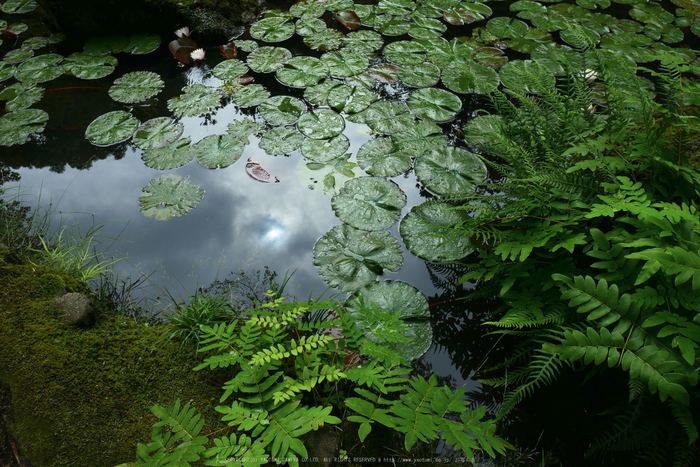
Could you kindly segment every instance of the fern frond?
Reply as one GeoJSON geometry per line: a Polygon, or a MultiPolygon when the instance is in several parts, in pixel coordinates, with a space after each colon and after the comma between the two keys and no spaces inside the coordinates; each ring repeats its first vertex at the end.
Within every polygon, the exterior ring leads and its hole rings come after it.
{"type": "Polygon", "coordinates": [[[258,467],[267,463],[267,458],[263,444],[259,440],[254,441],[242,433],[237,440],[236,434],[232,433],[229,437],[214,438],[214,442],[215,446],[208,449],[203,455],[213,458],[206,461],[204,465],[220,466],[243,467],[258,467]]]}

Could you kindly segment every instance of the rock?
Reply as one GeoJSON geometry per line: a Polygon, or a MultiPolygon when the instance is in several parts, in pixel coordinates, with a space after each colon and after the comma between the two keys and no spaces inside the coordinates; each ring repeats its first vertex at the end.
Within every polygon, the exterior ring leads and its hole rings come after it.
{"type": "Polygon", "coordinates": [[[51,302],[53,306],[63,311],[63,324],[70,326],[88,326],[94,323],[96,316],[96,310],[90,298],[84,294],[78,293],[68,293],[51,302]]]}
{"type": "Polygon", "coordinates": [[[312,448],[314,457],[318,459],[318,465],[325,467],[335,463],[339,450],[339,446],[338,437],[335,428],[329,425],[325,425],[317,430],[306,433],[303,437],[304,445],[312,448]]]}

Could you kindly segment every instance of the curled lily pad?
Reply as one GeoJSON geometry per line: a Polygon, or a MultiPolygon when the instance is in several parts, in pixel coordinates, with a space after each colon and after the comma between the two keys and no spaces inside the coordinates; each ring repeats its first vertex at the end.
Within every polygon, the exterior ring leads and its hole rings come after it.
{"type": "Polygon", "coordinates": [[[215,76],[223,80],[237,80],[241,76],[248,72],[248,66],[243,61],[235,59],[228,59],[215,66],[212,72],[215,76]]]}
{"type": "Polygon", "coordinates": [[[96,146],[108,146],[122,142],[130,138],[135,132],[139,125],[139,120],[128,112],[120,110],[106,113],[98,117],[89,124],[86,130],[85,135],[86,139],[96,146]]]}
{"type": "Polygon", "coordinates": [[[483,161],[476,155],[464,149],[451,146],[431,149],[417,158],[415,164],[415,172],[419,181],[432,191],[441,195],[462,196],[472,193],[475,189],[476,184],[483,182],[487,175],[487,169],[483,161]]]}
{"type": "Polygon", "coordinates": [[[345,126],[344,119],[334,111],[329,109],[320,109],[301,116],[297,124],[299,130],[303,135],[313,139],[326,139],[341,134],[345,126]]]}
{"type": "Polygon", "coordinates": [[[231,96],[235,103],[242,107],[251,107],[259,105],[266,101],[270,95],[269,91],[264,86],[257,84],[253,84],[241,87],[232,92],[231,96]]]}
{"type": "Polygon", "coordinates": [[[114,36],[98,37],[93,37],[86,42],[83,48],[84,52],[93,55],[99,55],[122,52],[124,49],[128,47],[130,41],[127,36],[119,35],[114,36]]]}
{"type": "Polygon", "coordinates": [[[335,19],[348,29],[353,30],[359,29],[362,24],[362,22],[358,15],[354,11],[348,10],[340,11],[336,14],[335,19]]]}
{"type": "Polygon", "coordinates": [[[498,76],[495,70],[472,61],[462,60],[452,61],[443,71],[442,81],[450,90],[460,93],[487,94],[496,89],[499,82],[498,76]]]}
{"type": "Polygon", "coordinates": [[[333,29],[326,29],[316,34],[304,37],[304,44],[314,50],[326,51],[339,49],[342,46],[344,35],[338,31],[333,29]]]}
{"type": "Polygon", "coordinates": [[[346,308],[355,318],[358,328],[362,330],[369,339],[376,343],[380,343],[400,351],[404,359],[408,361],[414,360],[425,354],[432,344],[433,334],[430,322],[429,304],[424,295],[414,287],[406,283],[398,281],[376,281],[359,290],[348,299],[345,304],[346,308]],[[374,303],[378,309],[394,313],[400,312],[399,317],[403,320],[406,327],[403,333],[407,339],[403,342],[389,342],[377,336],[381,332],[377,329],[370,329],[363,316],[357,301],[362,294],[364,305],[371,308],[374,303]]]}
{"type": "Polygon", "coordinates": [[[9,0],[2,5],[2,12],[9,14],[21,14],[28,13],[35,10],[39,5],[36,0],[9,0]]]}
{"type": "Polygon", "coordinates": [[[365,71],[369,64],[369,59],[365,53],[344,49],[339,50],[341,51],[328,52],[321,57],[321,61],[328,66],[331,76],[340,77],[347,77],[359,74],[365,71]]]}
{"type": "Polygon", "coordinates": [[[332,107],[347,114],[354,114],[363,111],[371,104],[380,99],[379,95],[362,87],[354,86],[340,86],[332,88],[328,94],[327,105],[332,107]]]}
{"type": "Polygon", "coordinates": [[[267,46],[255,49],[247,56],[247,64],[253,71],[264,73],[276,71],[284,67],[285,63],[292,59],[292,54],[288,49],[280,47],[271,47],[267,46]]]}
{"type": "Polygon", "coordinates": [[[422,64],[404,66],[400,67],[397,72],[399,79],[410,86],[417,87],[424,87],[433,86],[438,83],[441,73],[439,68],[435,65],[428,63],[420,63],[422,64]]]}
{"type": "Polygon", "coordinates": [[[110,55],[95,56],[87,54],[83,52],[77,52],[68,56],[62,64],[65,71],[78,78],[88,80],[99,79],[109,75],[113,72],[118,62],[116,58],[110,55]]]}
{"type": "Polygon", "coordinates": [[[378,275],[383,274],[384,269],[395,272],[401,267],[403,260],[402,250],[394,236],[385,231],[366,232],[344,224],[335,227],[317,241],[314,247],[314,264],[320,267],[320,273],[331,287],[337,287],[343,292],[355,291],[375,281],[378,275]]]}
{"type": "Polygon", "coordinates": [[[382,230],[390,227],[397,222],[402,208],[406,203],[406,195],[394,182],[378,177],[360,177],[348,181],[337,195],[332,198],[332,207],[338,217],[347,224],[363,230],[382,230]]]}
{"type": "Polygon", "coordinates": [[[342,134],[329,139],[317,139],[305,138],[301,146],[301,151],[303,156],[312,161],[319,162],[327,162],[342,156],[346,153],[350,146],[350,142],[346,136],[342,134]]]}
{"type": "Polygon", "coordinates": [[[136,131],[134,138],[134,142],[136,146],[142,149],[155,149],[165,147],[179,139],[184,130],[183,124],[175,121],[168,117],[158,117],[144,122],[136,131]]]}
{"type": "Polygon", "coordinates": [[[143,71],[138,71],[125,74],[115,80],[113,85],[108,92],[111,98],[118,102],[129,104],[142,102],[158,94],[164,86],[164,82],[159,75],[153,72],[143,71]]]}
{"type": "Polygon", "coordinates": [[[410,213],[406,215],[400,224],[400,234],[407,248],[417,256],[430,261],[456,261],[462,259],[473,251],[473,246],[468,236],[462,235],[455,231],[455,226],[467,220],[468,216],[464,211],[442,202],[427,202],[412,208],[410,213]]]}
{"type": "Polygon", "coordinates": [[[269,172],[258,163],[253,161],[252,158],[249,158],[246,164],[246,173],[253,179],[260,182],[265,183],[277,183],[281,181],[269,172]]]}
{"type": "Polygon", "coordinates": [[[199,204],[203,198],[204,192],[196,185],[191,184],[189,180],[189,176],[182,180],[179,176],[168,174],[155,179],[151,180],[147,186],[142,189],[143,194],[139,197],[139,206],[141,211],[148,217],[155,216],[156,220],[164,221],[175,217],[179,217],[184,215],[199,204]]]}
{"type": "Polygon", "coordinates": [[[372,104],[365,112],[364,117],[365,122],[376,132],[388,134],[397,133],[407,129],[414,123],[414,118],[405,104],[381,100],[372,104]]]}
{"type": "Polygon", "coordinates": [[[241,156],[247,143],[248,142],[232,134],[224,135],[211,135],[204,138],[192,146],[194,156],[199,164],[204,167],[210,169],[223,168],[231,165],[237,161],[241,156]]]}
{"type": "Polygon", "coordinates": [[[462,109],[462,103],[460,98],[446,90],[435,88],[424,88],[416,90],[412,93],[407,102],[408,107],[414,114],[423,119],[434,122],[445,122],[450,120],[462,109]]]}
{"type": "Polygon", "coordinates": [[[57,78],[63,74],[64,70],[60,63],[63,59],[62,55],[54,54],[44,54],[27,60],[23,62],[18,66],[14,76],[18,81],[39,83],[49,81],[57,78]]]}
{"type": "Polygon", "coordinates": [[[413,65],[421,63],[425,61],[427,57],[427,52],[425,47],[420,43],[413,41],[398,41],[386,45],[383,52],[387,59],[400,65],[413,65]]]}
{"type": "Polygon", "coordinates": [[[313,105],[322,106],[328,105],[328,97],[330,92],[334,89],[340,87],[345,87],[341,81],[334,79],[326,79],[314,86],[307,87],[304,93],[304,98],[313,105]]]}
{"type": "Polygon", "coordinates": [[[160,46],[161,40],[160,35],[149,33],[138,33],[129,37],[129,44],[123,50],[134,55],[142,55],[150,53],[156,50],[160,46]]]}
{"type": "Polygon", "coordinates": [[[283,155],[292,153],[302,145],[304,138],[293,126],[280,126],[272,129],[264,134],[259,143],[260,148],[264,150],[271,155],[283,155]]]}
{"type": "Polygon", "coordinates": [[[306,105],[300,100],[296,98],[288,96],[275,96],[260,104],[259,108],[259,112],[266,121],[272,125],[290,125],[296,122],[302,114],[306,112],[306,105]]]}
{"type": "Polygon", "coordinates": [[[373,31],[365,30],[352,32],[343,38],[343,44],[344,48],[351,50],[365,53],[374,52],[380,49],[383,45],[383,40],[381,35],[373,31]]]}
{"type": "Polygon", "coordinates": [[[300,56],[291,59],[280,69],[276,73],[277,79],[284,84],[291,87],[305,87],[317,85],[322,80],[326,78],[329,74],[329,67],[316,57],[300,56]]]}
{"type": "Polygon", "coordinates": [[[193,40],[186,36],[182,36],[170,42],[168,46],[169,50],[175,59],[184,64],[190,64],[192,61],[192,53],[199,47],[193,40]]]}
{"type": "Polygon", "coordinates": [[[183,93],[181,96],[172,98],[168,100],[168,109],[179,117],[194,117],[208,112],[214,109],[220,105],[221,95],[217,90],[198,83],[183,88],[183,93]]]}
{"type": "Polygon", "coordinates": [[[145,150],[142,155],[142,159],[147,166],[155,169],[164,170],[174,169],[182,166],[193,160],[193,155],[191,145],[191,139],[188,135],[188,137],[180,139],[169,145],[162,148],[145,150]]]}
{"type": "Polygon", "coordinates": [[[42,133],[49,118],[48,114],[42,109],[23,109],[8,113],[0,117],[0,146],[10,146],[18,144],[23,144],[29,141],[31,135],[42,133]]]}
{"type": "Polygon", "coordinates": [[[41,100],[44,94],[44,88],[37,86],[33,83],[16,83],[6,87],[0,93],[0,100],[6,100],[5,111],[10,112],[27,108],[41,100]]]}
{"type": "Polygon", "coordinates": [[[382,137],[368,141],[361,146],[357,154],[358,164],[364,171],[373,176],[386,177],[392,177],[405,172],[410,168],[412,160],[410,155],[401,151],[397,148],[389,137],[382,137]]]}
{"type": "Polygon", "coordinates": [[[272,17],[264,18],[251,25],[249,30],[250,34],[253,38],[262,40],[266,42],[281,42],[293,36],[295,31],[295,27],[291,16],[278,16],[272,17]]]}

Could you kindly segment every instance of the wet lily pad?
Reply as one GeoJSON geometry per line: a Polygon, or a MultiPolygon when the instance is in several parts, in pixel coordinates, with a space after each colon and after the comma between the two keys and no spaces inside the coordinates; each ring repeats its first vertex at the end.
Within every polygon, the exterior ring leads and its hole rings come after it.
{"type": "Polygon", "coordinates": [[[25,49],[37,50],[43,48],[49,44],[49,40],[47,37],[35,36],[37,37],[32,37],[25,40],[22,44],[22,48],[25,49]]]}
{"type": "Polygon", "coordinates": [[[362,24],[360,17],[353,11],[349,10],[340,11],[336,14],[335,19],[348,29],[352,30],[356,30],[360,28],[362,24]]]}
{"type": "Polygon", "coordinates": [[[168,117],[158,117],[144,122],[136,131],[134,138],[134,142],[136,146],[142,149],[155,149],[167,146],[179,139],[184,130],[183,124],[175,121],[168,117]]]}
{"type": "Polygon", "coordinates": [[[10,112],[27,108],[41,100],[44,94],[44,88],[36,86],[34,83],[16,83],[6,87],[0,93],[0,100],[6,100],[5,111],[10,112]]]}
{"type": "Polygon", "coordinates": [[[142,55],[150,53],[156,50],[161,45],[161,38],[159,35],[150,33],[138,33],[129,37],[129,43],[123,50],[134,55],[142,55]]]}
{"type": "Polygon", "coordinates": [[[245,52],[251,52],[255,50],[259,47],[257,42],[250,40],[236,40],[235,43],[238,48],[239,49],[245,52]]]}
{"type": "Polygon", "coordinates": [[[242,155],[246,145],[246,141],[230,133],[225,135],[211,135],[204,138],[192,146],[193,155],[201,166],[211,169],[222,168],[229,166],[236,162],[242,155]]]}
{"type": "Polygon", "coordinates": [[[385,36],[400,36],[404,34],[408,33],[411,28],[411,24],[405,16],[401,15],[397,15],[395,16],[391,16],[387,21],[381,21],[375,28],[385,36]]]}
{"type": "Polygon", "coordinates": [[[376,132],[388,134],[396,133],[407,130],[414,122],[414,118],[406,105],[395,102],[391,102],[382,100],[372,104],[365,112],[364,117],[365,122],[376,132]]]}
{"type": "Polygon", "coordinates": [[[19,48],[9,51],[3,58],[3,63],[14,65],[19,64],[30,58],[34,57],[34,50],[30,49],[19,48]]]}
{"type": "Polygon", "coordinates": [[[183,95],[169,99],[167,105],[169,110],[179,117],[194,117],[211,111],[220,105],[221,95],[216,89],[197,83],[183,88],[183,95]]]}
{"type": "Polygon", "coordinates": [[[264,150],[271,155],[283,155],[292,153],[302,145],[304,138],[293,126],[280,126],[273,128],[264,134],[259,143],[260,148],[264,150]]]}
{"type": "Polygon", "coordinates": [[[305,158],[300,158],[297,168],[298,177],[301,183],[311,189],[318,189],[327,194],[333,194],[338,192],[344,185],[349,180],[359,176],[363,173],[357,166],[355,156],[350,153],[346,153],[345,155],[328,161],[320,162],[308,162],[305,158]]]}
{"type": "Polygon", "coordinates": [[[528,25],[522,21],[515,18],[500,17],[490,19],[486,26],[487,31],[500,39],[516,39],[522,37],[528,32],[528,25]]]}
{"type": "Polygon", "coordinates": [[[472,53],[472,58],[478,63],[493,68],[498,68],[504,65],[508,62],[508,58],[501,49],[494,47],[481,47],[476,49],[472,53]]]}
{"type": "Polygon", "coordinates": [[[457,210],[454,206],[441,202],[426,202],[411,209],[410,213],[406,215],[400,224],[400,234],[406,246],[413,254],[426,260],[439,262],[448,261],[456,261],[462,259],[473,251],[473,245],[468,237],[455,232],[454,227],[468,219],[468,215],[462,210],[457,210]]]}
{"type": "Polygon", "coordinates": [[[326,78],[329,74],[329,68],[319,58],[304,56],[301,56],[290,59],[284,66],[276,72],[276,76],[279,81],[287,86],[300,88],[317,85],[322,80],[326,78]]]}
{"type": "Polygon", "coordinates": [[[9,14],[22,14],[30,12],[35,10],[39,6],[36,0],[9,0],[2,5],[2,12],[9,14]]]}
{"type": "Polygon", "coordinates": [[[473,44],[464,42],[456,38],[449,42],[443,39],[435,39],[428,41],[420,41],[427,48],[427,60],[437,66],[442,70],[455,60],[461,59],[468,60],[471,58],[471,54],[475,47],[473,44]]]}
{"type": "Polygon", "coordinates": [[[428,63],[420,63],[422,64],[404,66],[400,67],[397,74],[401,81],[413,87],[424,87],[433,86],[438,83],[441,73],[440,69],[435,65],[428,63]]]}
{"type": "Polygon", "coordinates": [[[247,58],[247,64],[253,71],[264,73],[276,71],[284,67],[287,62],[292,59],[292,54],[288,49],[280,47],[271,47],[267,46],[258,48],[250,53],[247,58]]]}
{"type": "Polygon", "coordinates": [[[410,155],[413,157],[417,157],[421,155],[429,149],[442,147],[447,145],[447,139],[445,135],[442,135],[442,131],[440,127],[434,123],[423,121],[419,121],[403,132],[394,134],[391,136],[394,143],[401,151],[410,155]]]}
{"type": "Polygon", "coordinates": [[[488,173],[484,162],[476,155],[464,149],[451,146],[431,149],[417,158],[415,164],[415,172],[419,181],[432,191],[438,194],[453,196],[463,196],[473,193],[477,184],[484,181],[488,173]]]}
{"type": "Polygon", "coordinates": [[[304,92],[304,98],[313,105],[322,106],[328,105],[328,96],[331,90],[340,87],[344,87],[342,81],[330,78],[322,81],[318,84],[314,86],[307,87],[304,92]]]}
{"type": "Polygon", "coordinates": [[[334,111],[329,109],[320,109],[315,111],[307,113],[301,116],[297,124],[299,131],[306,137],[314,139],[326,139],[341,134],[345,126],[344,119],[334,111]]]}
{"type": "Polygon", "coordinates": [[[457,60],[452,62],[443,70],[442,81],[450,90],[460,93],[487,94],[496,89],[499,82],[498,76],[495,70],[470,60],[457,60]]]}
{"type": "Polygon", "coordinates": [[[7,35],[16,37],[27,31],[29,27],[26,23],[13,23],[2,29],[2,32],[7,35]]]}
{"type": "Polygon", "coordinates": [[[397,222],[402,208],[406,203],[406,195],[394,182],[378,177],[360,177],[348,181],[337,195],[333,196],[331,203],[334,211],[341,221],[356,228],[366,230],[382,230],[390,227],[397,222]]]}
{"type": "Polygon", "coordinates": [[[295,27],[291,16],[278,16],[274,17],[264,18],[251,25],[249,32],[252,37],[267,42],[281,42],[293,36],[295,31],[295,27]]]}
{"type": "Polygon", "coordinates": [[[364,171],[373,176],[386,177],[392,177],[408,171],[411,166],[412,159],[410,155],[399,150],[389,137],[380,137],[366,142],[360,148],[357,154],[358,164],[364,171]]]}
{"type": "Polygon", "coordinates": [[[326,51],[339,49],[342,46],[344,37],[343,34],[336,30],[332,29],[324,29],[324,30],[316,34],[304,37],[304,44],[314,50],[326,51]]]}
{"type": "Polygon", "coordinates": [[[368,74],[376,81],[382,83],[393,83],[399,81],[397,72],[399,68],[398,66],[393,64],[387,63],[382,63],[371,66],[368,70],[368,74]]]}
{"type": "Polygon", "coordinates": [[[447,23],[455,25],[459,25],[470,24],[476,21],[476,15],[472,12],[464,8],[453,7],[448,10],[444,12],[444,18],[447,23]]]}
{"type": "Polygon", "coordinates": [[[114,35],[116,36],[93,37],[86,42],[83,48],[84,52],[93,55],[99,55],[122,52],[126,48],[128,47],[130,41],[128,37],[123,35],[114,35]]]}
{"type": "Polygon", "coordinates": [[[243,61],[235,59],[228,59],[216,65],[212,71],[213,74],[220,79],[225,80],[237,80],[241,76],[248,72],[248,66],[243,61]]]}
{"type": "Polygon", "coordinates": [[[329,139],[317,139],[305,138],[301,146],[301,151],[303,156],[312,161],[319,162],[327,162],[342,156],[346,153],[350,146],[350,142],[346,136],[342,134],[329,139]]]}
{"type": "Polygon", "coordinates": [[[421,63],[425,61],[427,57],[427,50],[423,45],[415,41],[398,41],[386,45],[383,52],[387,59],[399,65],[413,65],[421,63]]]}
{"type": "Polygon", "coordinates": [[[4,81],[14,76],[15,70],[16,72],[16,67],[12,64],[5,62],[0,62],[0,82],[4,81]]]}
{"type": "Polygon", "coordinates": [[[107,146],[119,143],[127,140],[133,136],[139,125],[139,120],[128,112],[120,110],[106,113],[98,117],[90,123],[86,129],[85,136],[91,143],[97,146],[107,146]]]}
{"type": "Polygon", "coordinates": [[[300,2],[293,5],[289,8],[289,13],[298,18],[306,19],[307,18],[317,18],[323,15],[326,11],[325,4],[311,0],[300,2]]]}
{"type": "Polygon", "coordinates": [[[505,156],[498,149],[497,143],[499,138],[499,134],[503,131],[501,127],[503,124],[500,115],[483,115],[470,120],[464,128],[464,137],[467,142],[486,152],[501,156],[505,156]]]}
{"type": "Polygon", "coordinates": [[[232,92],[231,96],[235,103],[242,107],[251,107],[259,105],[266,101],[270,95],[269,91],[264,86],[257,84],[251,84],[239,88],[232,92]]]}
{"type": "Polygon", "coordinates": [[[326,53],[321,57],[321,61],[328,66],[331,76],[338,77],[347,77],[359,74],[363,72],[368,68],[369,60],[366,53],[344,49],[326,53]]]}
{"type": "Polygon", "coordinates": [[[163,221],[182,216],[197,206],[202,200],[204,193],[197,185],[193,185],[189,180],[189,176],[182,180],[179,176],[168,174],[155,179],[151,180],[147,186],[142,189],[143,194],[139,197],[139,206],[144,215],[148,217],[155,216],[156,220],[163,221]]]}
{"type": "Polygon", "coordinates": [[[306,105],[300,100],[296,98],[288,96],[275,96],[260,104],[258,109],[261,115],[266,121],[272,125],[290,125],[296,122],[302,114],[306,113],[306,105]]]}
{"type": "Polygon", "coordinates": [[[0,146],[10,146],[19,144],[23,144],[29,141],[31,135],[35,135],[43,132],[49,117],[47,113],[42,109],[23,109],[8,113],[0,117],[0,146]]]}
{"type": "Polygon", "coordinates": [[[408,33],[411,37],[418,39],[429,39],[441,37],[446,30],[447,29],[444,23],[436,19],[426,17],[419,14],[414,14],[412,17],[413,21],[409,30],[408,33]]]}
{"type": "Polygon", "coordinates": [[[320,33],[327,28],[326,23],[322,20],[318,18],[307,18],[309,19],[298,20],[296,24],[296,33],[303,37],[320,33]]]}
{"type": "Polygon", "coordinates": [[[462,109],[462,103],[460,98],[448,91],[436,88],[423,88],[412,92],[407,102],[409,109],[417,116],[422,119],[434,122],[445,122],[450,120],[462,109]]]}
{"type": "Polygon", "coordinates": [[[153,72],[143,71],[138,71],[125,74],[115,80],[113,85],[108,92],[111,98],[118,102],[129,104],[142,102],[158,94],[164,86],[164,82],[159,75],[153,72]]]}
{"type": "Polygon", "coordinates": [[[191,138],[190,136],[178,140],[169,145],[162,148],[145,150],[142,155],[142,159],[147,166],[153,168],[161,170],[168,170],[177,168],[185,165],[193,159],[193,154],[191,146],[191,138]]]}
{"type": "Polygon", "coordinates": [[[95,56],[87,54],[83,52],[77,52],[67,56],[62,65],[66,72],[78,78],[89,80],[99,79],[109,75],[113,72],[118,62],[116,58],[110,55],[95,56]]]}
{"type": "Polygon", "coordinates": [[[373,31],[365,30],[359,30],[361,31],[352,32],[343,38],[343,44],[344,48],[354,51],[366,53],[378,51],[382,47],[384,42],[381,35],[373,31]]]}
{"type": "Polygon", "coordinates": [[[53,80],[64,74],[64,70],[60,63],[63,59],[62,55],[54,54],[43,54],[29,59],[23,62],[18,66],[14,76],[18,81],[39,83],[53,80]]]}
{"type": "Polygon", "coordinates": [[[332,88],[328,94],[327,105],[332,107],[347,114],[354,114],[363,111],[371,104],[380,99],[379,95],[362,87],[354,86],[352,87],[343,85],[332,88]]]}
{"type": "Polygon", "coordinates": [[[335,227],[317,241],[314,247],[314,264],[320,267],[320,273],[331,287],[337,287],[343,292],[350,292],[355,291],[375,281],[377,277],[383,273],[384,269],[395,273],[401,267],[403,260],[402,250],[396,238],[388,232],[384,231],[367,232],[344,224],[335,227]]]}

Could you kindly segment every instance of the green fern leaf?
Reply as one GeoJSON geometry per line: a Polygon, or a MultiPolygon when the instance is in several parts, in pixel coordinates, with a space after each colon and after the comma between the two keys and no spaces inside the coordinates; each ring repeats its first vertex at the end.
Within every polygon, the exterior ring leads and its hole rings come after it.
{"type": "Polygon", "coordinates": [[[215,446],[208,449],[203,455],[213,458],[206,461],[204,465],[221,466],[244,467],[258,467],[268,463],[263,444],[259,441],[255,441],[243,434],[236,440],[236,434],[231,434],[230,437],[214,438],[215,446]]]}

